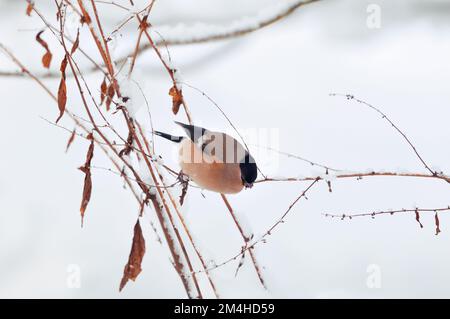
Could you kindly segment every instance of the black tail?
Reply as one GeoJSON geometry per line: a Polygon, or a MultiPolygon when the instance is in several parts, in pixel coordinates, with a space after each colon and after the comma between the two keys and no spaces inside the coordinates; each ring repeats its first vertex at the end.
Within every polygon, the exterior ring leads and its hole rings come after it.
{"type": "Polygon", "coordinates": [[[175,121],[175,123],[181,126],[184,130],[188,136],[192,141],[197,142],[198,139],[204,135],[207,130],[204,128],[192,125],[190,125],[182,123],[175,121]]]}
{"type": "Polygon", "coordinates": [[[180,143],[182,141],[183,137],[179,136],[175,136],[165,133],[157,131],[154,131],[154,134],[162,137],[169,140],[174,142],[176,143],[180,143]]]}

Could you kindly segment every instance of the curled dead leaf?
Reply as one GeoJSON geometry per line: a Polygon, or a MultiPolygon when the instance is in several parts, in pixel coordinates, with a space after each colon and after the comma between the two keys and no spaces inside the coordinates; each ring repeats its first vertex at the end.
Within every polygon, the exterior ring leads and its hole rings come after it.
{"type": "Polygon", "coordinates": [[[78,28],[77,33],[76,40],[74,42],[71,49],[71,55],[74,54],[77,49],[79,45],[79,30],[78,28]]]}
{"type": "Polygon", "coordinates": [[[66,83],[64,78],[62,78],[60,82],[59,88],[58,91],[58,106],[60,113],[56,121],[56,123],[61,119],[64,114],[67,100],[67,92],[66,83]]]}
{"type": "Polygon", "coordinates": [[[26,14],[27,16],[31,16],[31,13],[34,7],[34,3],[31,1],[29,1],[26,9],[26,14]]]}
{"type": "Polygon", "coordinates": [[[416,220],[419,224],[420,228],[423,228],[423,226],[421,222],[420,221],[420,215],[418,210],[416,208],[415,215],[416,220]]]}
{"type": "Polygon", "coordinates": [[[42,63],[45,68],[49,68],[51,63],[52,55],[50,51],[49,51],[47,52],[46,52],[42,58],[42,63]]]}
{"type": "Polygon", "coordinates": [[[110,109],[110,106],[112,102],[113,98],[115,94],[115,89],[113,83],[110,83],[110,84],[107,90],[106,107],[107,111],[111,110],[110,109]]]}
{"type": "Polygon", "coordinates": [[[67,153],[71,145],[75,139],[76,134],[76,130],[74,129],[71,134],[67,143],[66,148],[66,153],[67,153]]]}
{"type": "Polygon", "coordinates": [[[66,54],[61,62],[60,69],[60,70],[62,74],[63,79],[64,78],[66,77],[65,73],[68,61],[67,56],[66,54]]]}
{"type": "Polygon", "coordinates": [[[42,58],[42,63],[45,68],[49,68],[51,63],[52,58],[52,54],[49,49],[48,44],[41,38],[41,34],[45,31],[43,30],[36,35],[36,40],[46,51],[42,58]]]}
{"type": "MultiPolygon", "coordinates": [[[[133,148],[133,144],[134,140],[133,132],[130,130],[128,134],[126,146],[119,152],[119,156],[121,157],[124,155],[129,155],[133,148]]],[[[138,155],[137,152],[136,155],[138,155]]]]}
{"type": "Polygon", "coordinates": [[[68,60],[67,56],[66,54],[61,63],[60,70],[62,74],[59,87],[58,90],[58,96],[57,94],[58,102],[58,106],[60,114],[59,115],[56,121],[57,124],[64,114],[66,106],[67,100],[66,76],[65,71],[67,66],[68,60]]]}
{"type": "Polygon", "coordinates": [[[91,197],[92,190],[91,167],[91,163],[94,153],[94,141],[91,134],[88,134],[88,140],[91,135],[91,142],[86,156],[86,160],[85,165],[79,168],[85,175],[84,185],[83,189],[82,200],[80,208],[82,226],[83,224],[84,216],[86,209],[91,197]]]}
{"type": "Polygon", "coordinates": [[[127,264],[125,266],[123,276],[120,283],[119,290],[120,291],[123,289],[128,281],[129,280],[135,281],[135,280],[142,270],[141,266],[142,262],[145,252],[145,240],[143,236],[141,227],[138,219],[134,227],[134,232],[131,250],[127,264]]]}
{"type": "Polygon", "coordinates": [[[172,106],[172,110],[175,115],[178,113],[180,107],[183,102],[183,98],[181,90],[179,89],[174,85],[169,91],[169,95],[172,97],[172,101],[173,105],[172,106]]]}
{"type": "Polygon", "coordinates": [[[434,235],[438,235],[441,232],[440,227],[440,223],[437,211],[435,213],[435,218],[436,234],[434,235]]]}
{"type": "Polygon", "coordinates": [[[100,99],[100,105],[103,104],[104,101],[106,96],[107,91],[106,76],[103,80],[102,84],[101,82],[100,90],[101,94],[100,99]]]}

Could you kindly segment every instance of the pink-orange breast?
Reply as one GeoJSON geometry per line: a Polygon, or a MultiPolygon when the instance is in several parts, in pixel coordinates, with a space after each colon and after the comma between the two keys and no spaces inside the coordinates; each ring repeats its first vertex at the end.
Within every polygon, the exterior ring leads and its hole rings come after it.
{"type": "Polygon", "coordinates": [[[194,181],[201,188],[225,194],[232,194],[240,192],[243,188],[243,184],[241,178],[241,174],[239,164],[235,163],[225,163],[212,157],[206,155],[195,145],[190,140],[186,139],[181,142],[179,156],[180,165],[184,174],[188,175],[190,179],[194,181]]]}

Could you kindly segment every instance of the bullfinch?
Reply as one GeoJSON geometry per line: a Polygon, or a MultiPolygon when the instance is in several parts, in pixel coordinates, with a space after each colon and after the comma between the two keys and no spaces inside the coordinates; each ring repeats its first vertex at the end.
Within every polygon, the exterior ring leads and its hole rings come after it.
{"type": "Polygon", "coordinates": [[[175,122],[183,128],[187,136],[175,136],[155,130],[154,134],[172,141],[179,144],[179,163],[182,169],[182,173],[186,175],[201,188],[224,194],[234,194],[239,192],[244,188],[251,188],[257,177],[257,166],[254,159],[244,147],[234,138],[224,133],[211,131],[201,127],[175,122]]]}

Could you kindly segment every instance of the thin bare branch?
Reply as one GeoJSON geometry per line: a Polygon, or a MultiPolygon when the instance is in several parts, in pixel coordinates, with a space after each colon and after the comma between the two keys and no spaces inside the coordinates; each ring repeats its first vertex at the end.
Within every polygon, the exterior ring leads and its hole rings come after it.
{"type": "Polygon", "coordinates": [[[316,176],[294,177],[273,177],[275,178],[267,177],[267,178],[255,181],[255,183],[272,182],[294,182],[311,181],[316,179],[323,180],[344,179],[348,178],[352,178],[361,179],[365,177],[400,177],[421,178],[443,180],[450,183],[450,176],[442,174],[434,175],[435,174],[417,173],[384,172],[371,171],[369,172],[355,172],[341,173],[325,175],[316,176]]]}
{"type": "Polygon", "coordinates": [[[348,94],[331,93],[330,96],[339,96],[347,98],[347,100],[351,100],[355,101],[360,104],[367,106],[381,115],[383,119],[385,119],[403,138],[409,145],[412,149],[413,151],[420,161],[429,172],[434,175],[440,174],[434,171],[430,168],[430,167],[424,160],[417,150],[415,146],[402,130],[395,124],[393,123],[387,115],[378,108],[360,99],[359,99],[352,95],[348,94]]]}
{"type": "Polygon", "coordinates": [[[335,172],[342,172],[345,170],[341,169],[333,168],[329,166],[322,164],[318,163],[295,154],[290,153],[278,150],[271,147],[263,146],[262,145],[250,144],[251,145],[260,148],[268,150],[285,156],[289,158],[293,158],[302,161],[311,165],[312,166],[323,168],[323,169],[335,172]]]}
{"type": "Polygon", "coordinates": [[[251,239],[246,235],[234,212],[234,211],[227,198],[224,194],[220,194],[237,228],[243,239],[244,243],[244,245],[241,250],[243,259],[245,257],[245,253],[248,251],[259,280],[262,286],[266,289],[267,289],[267,287],[265,281],[263,277],[261,268],[258,263],[255,256],[253,251],[254,247],[251,249],[247,249],[249,243],[251,239]]]}
{"type": "MultiPolygon", "coordinates": [[[[250,19],[251,23],[246,24],[244,23],[238,28],[233,27],[238,23],[237,21],[230,23],[230,27],[209,26],[208,28],[219,30],[216,34],[207,34],[194,36],[190,36],[185,38],[179,38],[175,37],[172,39],[166,36],[165,40],[155,40],[153,44],[150,43],[142,45],[139,49],[139,53],[152,48],[154,46],[160,46],[165,45],[169,46],[178,45],[186,45],[217,41],[243,36],[259,30],[275,23],[287,17],[303,6],[314,3],[320,0],[308,0],[304,1],[296,0],[285,7],[281,7],[279,11],[271,15],[267,15],[264,19],[256,22],[250,19]]],[[[21,72],[0,71],[0,76],[24,76],[21,72]]],[[[117,29],[112,32],[115,33],[134,18],[131,16],[121,23],[117,29]]],[[[117,60],[118,63],[125,61],[130,56],[132,56],[132,51],[117,60]]],[[[57,77],[58,75],[54,73],[48,73],[46,77],[57,77]]],[[[195,27],[190,33],[189,29],[185,30],[184,34],[195,33],[195,27]]],[[[92,69],[84,71],[84,73],[96,71],[97,67],[92,69]]],[[[137,13],[140,14],[147,9],[144,8],[137,13]]]]}
{"type": "Polygon", "coordinates": [[[322,214],[326,217],[339,218],[342,220],[347,219],[351,219],[359,217],[371,217],[373,218],[378,215],[390,215],[407,213],[430,212],[434,213],[439,212],[446,212],[450,211],[450,204],[449,206],[440,208],[425,208],[403,209],[390,210],[380,211],[369,212],[357,213],[343,213],[339,214],[333,213],[326,213],[322,214]]]}
{"type": "MultiPolygon", "coordinates": [[[[274,224],[258,238],[242,248],[240,252],[224,261],[209,268],[210,271],[215,270],[224,266],[236,260],[242,256],[245,252],[253,249],[257,245],[261,243],[265,243],[268,236],[272,235],[273,231],[280,225],[284,223],[288,215],[294,207],[302,198],[306,198],[307,193],[312,189],[315,184],[319,182],[319,179],[315,179],[306,189],[302,191],[298,197],[291,203],[287,209],[281,216],[278,220],[276,220],[274,224]]],[[[201,270],[196,273],[202,272],[201,270]]]]}

